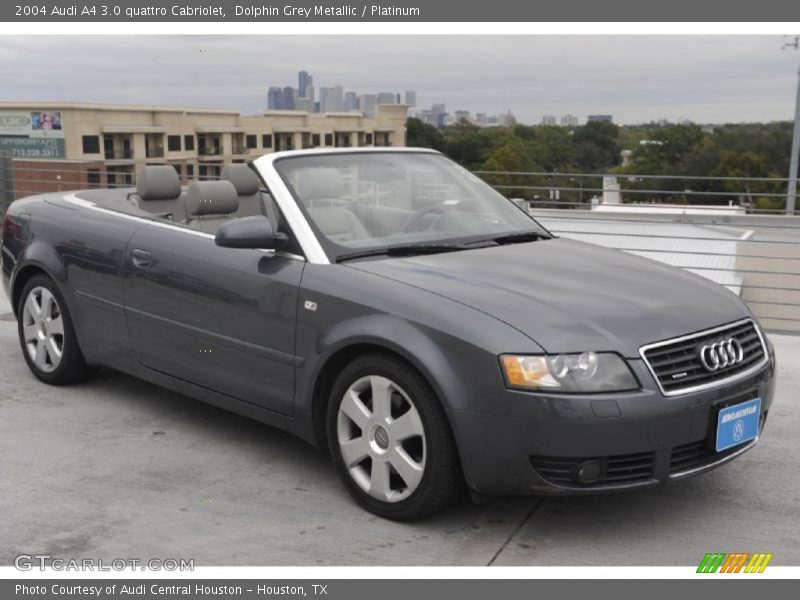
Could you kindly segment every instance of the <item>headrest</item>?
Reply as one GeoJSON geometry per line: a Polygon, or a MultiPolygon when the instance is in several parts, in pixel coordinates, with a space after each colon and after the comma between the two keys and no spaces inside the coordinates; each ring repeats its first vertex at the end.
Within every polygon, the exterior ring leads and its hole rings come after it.
{"type": "Polygon", "coordinates": [[[210,181],[196,182],[190,185],[187,190],[186,201],[187,214],[191,216],[214,215],[226,215],[234,212],[238,209],[239,203],[237,192],[233,184],[229,181],[219,180],[221,181],[210,181]]]}
{"type": "Polygon", "coordinates": [[[333,168],[306,168],[298,171],[295,189],[301,200],[305,203],[318,199],[322,199],[339,198],[344,194],[345,190],[344,182],[339,171],[333,168]]]}
{"type": "Polygon", "coordinates": [[[175,169],[169,165],[159,165],[157,166],[145,166],[139,172],[137,178],[137,193],[144,201],[153,200],[173,200],[180,196],[181,192],[181,181],[175,169]]]}
{"type": "Polygon", "coordinates": [[[230,164],[223,168],[221,174],[221,178],[231,182],[234,186],[239,196],[249,196],[258,193],[260,183],[257,175],[247,164],[230,164]]]}

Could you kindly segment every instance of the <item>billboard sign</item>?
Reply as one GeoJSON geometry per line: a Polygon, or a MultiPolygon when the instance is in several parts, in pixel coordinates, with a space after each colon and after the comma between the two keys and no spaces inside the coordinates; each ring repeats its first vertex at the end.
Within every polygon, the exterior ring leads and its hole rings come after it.
{"type": "Polygon", "coordinates": [[[0,135],[0,152],[6,152],[13,158],[51,158],[56,159],[65,157],[65,144],[63,138],[11,137],[0,135]]]}
{"type": "Polygon", "coordinates": [[[45,111],[0,111],[0,152],[4,151],[14,158],[65,158],[65,147],[62,115],[60,111],[45,111]]]}

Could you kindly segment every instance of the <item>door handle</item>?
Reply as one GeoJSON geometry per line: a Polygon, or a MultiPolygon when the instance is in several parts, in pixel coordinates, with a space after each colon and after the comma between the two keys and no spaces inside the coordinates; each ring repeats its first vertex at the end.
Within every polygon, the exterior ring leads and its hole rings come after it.
{"type": "Polygon", "coordinates": [[[152,263],[152,256],[150,252],[143,250],[137,249],[132,250],[132,262],[135,267],[143,269],[148,268],[152,263]]]}

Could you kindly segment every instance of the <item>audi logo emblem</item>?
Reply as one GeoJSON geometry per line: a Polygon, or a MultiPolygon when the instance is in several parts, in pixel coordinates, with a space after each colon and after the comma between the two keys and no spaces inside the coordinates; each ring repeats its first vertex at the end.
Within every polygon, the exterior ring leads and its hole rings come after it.
{"type": "Polygon", "coordinates": [[[732,338],[727,340],[714,343],[709,345],[705,345],[700,349],[699,354],[701,362],[707,371],[713,372],[719,369],[729,367],[740,363],[744,357],[744,352],[742,347],[738,340],[732,338]]]}

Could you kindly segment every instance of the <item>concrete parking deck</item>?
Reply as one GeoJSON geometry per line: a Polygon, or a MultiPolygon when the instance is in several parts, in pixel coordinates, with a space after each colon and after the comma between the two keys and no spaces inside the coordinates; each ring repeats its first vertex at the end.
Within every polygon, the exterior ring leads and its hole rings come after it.
{"type": "Polygon", "coordinates": [[[399,524],[378,519],[354,505],[338,481],[326,455],[287,434],[107,370],[86,384],[62,388],[46,386],[33,378],[22,359],[10,309],[4,297],[0,301],[0,516],[0,565],[10,565],[17,554],[45,553],[64,558],[190,558],[203,565],[693,565],[708,551],[773,552],[773,565],[800,565],[800,450],[797,441],[800,428],[800,337],[773,336],[779,360],[779,391],[762,439],[754,449],[720,470],[664,488],[621,495],[559,499],[505,498],[480,506],[465,504],[421,523],[399,524]]]}

